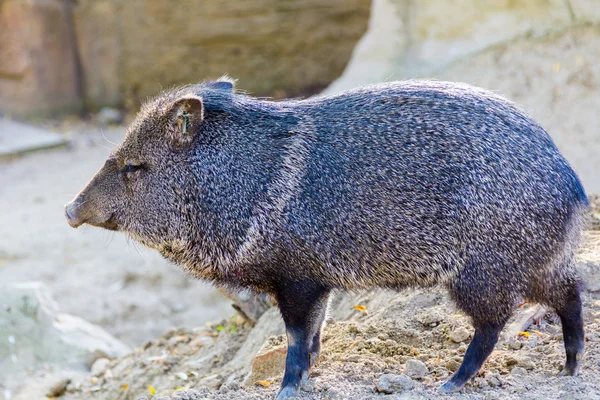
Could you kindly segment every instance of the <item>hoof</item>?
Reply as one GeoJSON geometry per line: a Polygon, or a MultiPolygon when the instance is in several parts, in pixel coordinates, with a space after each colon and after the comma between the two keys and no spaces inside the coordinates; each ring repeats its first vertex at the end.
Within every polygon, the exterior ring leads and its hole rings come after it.
{"type": "Polygon", "coordinates": [[[558,375],[559,377],[566,376],[576,376],[578,373],[578,367],[566,367],[561,370],[558,375]]]}
{"type": "Polygon", "coordinates": [[[286,386],[279,391],[275,399],[275,400],[279,400],[292,399],[294,398],[298,390],[297,388],[289,386],[286,386]]]}
{"type": "Polygon", "coordinates": [[[449,394],[454,393],[460,391],[463,387],[465,385],[458,385],[451,381],[451,380],[446,382],[438,389],[439,393],[444,394],[449,394]]]}

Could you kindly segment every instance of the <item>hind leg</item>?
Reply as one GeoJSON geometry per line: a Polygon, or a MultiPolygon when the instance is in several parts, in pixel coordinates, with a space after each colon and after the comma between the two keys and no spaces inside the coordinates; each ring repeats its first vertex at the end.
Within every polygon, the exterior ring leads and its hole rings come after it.
{"type": "Polygon", "coordinates": [[[445,393],[450,393],[458,391],[472,378],[475,376],[487,358],[493,350],[498,339],[499,334],[505,323],[494,323],[484,322],[475,324],[475,332],[474,337],[466,351],[462,364],[456,373],[452,376],[450,380],[443,384],[440,388],[440,392],[445,393]]]}
{"type": "Polygon", "coordinates": [[[454,280],[449,286],[451,296],[459,308],[472,318],[475,329],[474,337],[468,347],[461,365],[455,374],[445,383],[439,389],[441,393],[450,393],[458,391],[471,379],[475,376],[487,358],[492,352],[498,340],[499,334],[507,321],[517,301],[513,293],[516,287],[508,285],[499,276],[511,276],[505,268],[497,274],[493,268],[479,268],[473,266],[466,268],[458,273],[454,280]]]}
{"type": "Polygon", "coordinates": [[[573,276],[559,278],[553,286],[552,295],[550,299],[551,304],[554,308],[560,318],[563,331],[563,337],[566,354],[566,363],[560,375],[564,375],[573,376],[577,374],[580,366],[584,350],[584,333],[582,313],[582,304],[580,294],[580,285],[577,278],[573,273],[573,276]]]}

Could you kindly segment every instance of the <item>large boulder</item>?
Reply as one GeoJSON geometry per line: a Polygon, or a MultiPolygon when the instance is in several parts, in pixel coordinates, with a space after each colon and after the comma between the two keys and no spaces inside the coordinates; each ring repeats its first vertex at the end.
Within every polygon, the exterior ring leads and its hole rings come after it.
{"type": "Polygon", "coordinates": [[[34,370],[49,364],[71,369],[87,370],[93,361],[100,356],[113,358],[123,356],[132,351],[129,347],[109,334],[103,329],[76,316],[60,313],[58,307],[43,284],[38,282],[0,286],[0,377],[8,378],[28,370],[34,370]]]}

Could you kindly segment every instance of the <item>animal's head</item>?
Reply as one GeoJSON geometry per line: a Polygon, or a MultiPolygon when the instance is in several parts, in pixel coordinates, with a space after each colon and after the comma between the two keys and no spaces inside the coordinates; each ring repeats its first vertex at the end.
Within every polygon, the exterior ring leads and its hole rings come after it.
{"type": "MultiPolygon", "coordinates": [[[[125,232],[141,242],[166,253],[183,249],[175,249],[177,243],[182,243],[189,239],[202,221],[198,221],[199,211],[207,204],[202,204],[203,190],[207,189],[206,181],[214,177],[210,167],[202,172],[201,147],[213,140],[215,123],[208,131],[204,126],[208,120],[203,94],[212,93],[213,98],[221,96],[221,102],[228,95],[230,102],[233,91],[232,83],[225,80],[171,90],[164,93],[144,105],[133,123],[128,128],[124,140],[110,155],[101,168],[79,194],[65,206],[65,215],[69,224],[75,228],[85,224],[125,232]]],[[[203,218],[215,218],[207,211],[203,218]]],[[[205,154],[205,161],[216,155],[205,154]]]]}
{"type": "Polygon", "coordinates": [[[166,92],[145,104],[133,123],[129,126],[124,140],[111,154],[101,168],[82,191],[65,208],[65,215],[72,228],[85,224],[125,232],[136,240],[159,251],[167,257],[179,263],[189,265],[190,259],[205,266],[230,258],[244,241],[252,214],[267,195],[270,182],[281,167],[281,158],[291,126],[297,124],[297,119],[277,103],[262,102],[243,95],[235,94],[231,81],[222,80],[180,88],[166,92]]]}

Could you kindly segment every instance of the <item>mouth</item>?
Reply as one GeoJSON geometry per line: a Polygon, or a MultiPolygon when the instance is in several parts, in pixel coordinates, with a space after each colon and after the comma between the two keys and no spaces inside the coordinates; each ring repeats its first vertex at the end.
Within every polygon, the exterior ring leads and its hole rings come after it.
{"type": "Polygon", "coordinates": [[[86,223],[93,226],[102,228],[113,231],[118,231],[119,227],[115,220],[115,218],[111,215],[109,218],[101,220],[97,220],[93,218],[87,221],[86,223]]]}
{"type": "Polygon", "coordinates": [[[72,228],[77,228],[82,225],[85,221],[80,220],[74,217],[70,212],[69,207],[65,207],[64,213],[68,223],[72,228]]]}

